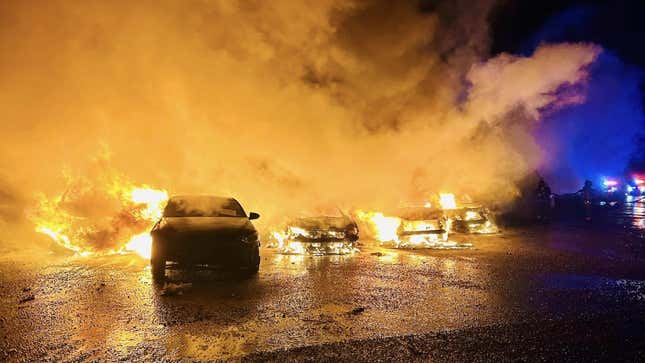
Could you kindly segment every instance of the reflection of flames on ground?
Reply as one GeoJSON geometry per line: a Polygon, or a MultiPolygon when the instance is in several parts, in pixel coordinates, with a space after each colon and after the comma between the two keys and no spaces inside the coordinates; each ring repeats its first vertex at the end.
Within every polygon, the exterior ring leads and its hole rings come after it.
{"type": "Polygon", "coordinates": [[[167,191],[144,186],[136,186],[123,180],[120,176],[109,175],[97,184],[81,179],[70,182],[66,191],[59,195],[49,198],[42,194],[38,196],[37,206],[30,212],[30,218],[36,225],[35,230],[48,236],[58,245],[79,255],[108,254],[132,251],[146,258],[149,258],[152,239],[148,232],[154,222],[160,218],[168,196],[167,191]]]}

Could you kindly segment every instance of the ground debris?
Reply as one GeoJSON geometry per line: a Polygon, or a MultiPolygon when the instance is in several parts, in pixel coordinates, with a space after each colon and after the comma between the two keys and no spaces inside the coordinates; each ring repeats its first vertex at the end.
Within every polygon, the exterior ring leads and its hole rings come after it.
{"type": "Polygon", "coordinates": [[[192,283],[166,283],[162,289],[160,295],[163,296],[180,296],[192,288],[192,283]]]}
{"type": "Polygon", "coordinates": [[[396,341],[400,344],[408,349],[413,355],[417,356],[421,356],[429,354],[424,350],[423,349],[419,349],[416,345],[404,338],[396,338],[395,341],[396,341]]]}
{"type": "Polygon", "coordinates": [[[35,300],[35,295],[31,294],[19,300],[19,303],[24,303],[30,301],[35,300]]]}
{"type": "Polygon", "coordinates": [[[322,314],[317,317],[319,318],[303,318],[302,321],[320,324],[333,323],[334,321],[333,317],[330,316],[325,314],[322,314]]]}
{"type": "Polygon", "coordinates": [[[29,287],[23,287],[22,290],[23,292],[27,292],[31,291],[31,288],[29,287]]]}

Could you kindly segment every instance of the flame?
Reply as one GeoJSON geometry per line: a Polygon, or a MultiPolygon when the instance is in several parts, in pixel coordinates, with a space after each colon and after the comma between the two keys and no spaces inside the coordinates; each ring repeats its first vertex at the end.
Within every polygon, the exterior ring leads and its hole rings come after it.
{"type": "Polygon", "coordinates": [[[292,235],[298,235],[306,237],[309,235],[309,232],[306,230],[302,228],[294,226],[290,226],[289,229],[289,234],[292,235]]]}
{"type": "Polygon", "coordinates": [[[53,230],[45,226],[36,226],[36,232],[42,233],[48,236],[58,244],[68,249],[77,252],[81,251],[79,247],[72,244],[67,236],[59,232],[53,230]]]}
{"type": "Polygon", "coordinates": [[[475,211],[472,211],[470,210],[465,212],[465,217],[463,218],[467,221],[470,221],[479,219],[481,218],[479,214],[475,211]]]}
{"type": "MultiPolygon", "coordinates": [[[[277,241],[277,246],[273,245],[273,247],[277,247],[280,252],[284,254],[311,254],[316,255],[339,254],[347,254],[354,253],[359,251],[351,241],[321,242],[303,242],[295,239],[299,237],[312,238],[312,233],[303,228],[295,226],[289,226],[286,231],[273,231],[271,234],[274,240],[277,241]]],[[[340,232],[328,231],[329,235],[338,238],[344,238],[344,232],[340,232]]]]}
{"type": "Polygon", "coordinates": [[[413,235],[407,236],[405,240],[400,243],[399,247],[412,248],[435,247],[441,245],[452,246],[454,242],[447,241],[447,234],[422,234],[420,235],[413,235]]]}
{"type": "Polygon", "coordinates": [[[496,233],[499,231],[497,226],[490,221],[486,221],[483,227],[482,226],[479,232],[484,234],[491,233],[496,233]]]}
{"type": "Polygon", "coordinates": [[[132,251],[136,253],[142,257],[146,259],[150,259],[151,255],[152,243],[152,236],[146,232],[133,236],[124,248],[127,251],[132,251]]]}
{"type": "Polygon", "coordinates": [[[279,249],[282,253],[287,254],[305,254],[306,250],[303,244],[302,243],[293,241],[285,240],[279,247],[279,249]]]}
{"type": "Polygon", "coordinates": [[[468,248],[473,245],[468,244],[461,244],[448,240],[448,231],[441,233],[434,233],[439,227],[434,221],[412,220],[403,220],[397,217],[386,216],[382,213],[378,212],[367,212],[359,210],[356,214],[359,219],[366,222],[373,233],[374,237],[378,242],[385,243],[393,243],[393,247],[398,248],[410,248],[414,249],[419,248],[447,249],[468,248]],[[399,226],[406,232],[416,232],[429,231],[429,233],[399,234],[399,226]]]}
{"type": "Polygon", "coordinates": [[[457,205],[454,194],[450,193],[441,193],[439,194],[440,200],[439,202],[443,210],[449,210],[456,209],[457,205]]]}
{"type": "Polygon", "coordinates": [[[359,210],[355,213],[359,219],[368,223],[374,234],[374,238],[381,242],[392,242],[390,241],[399,242],[398,229],[401,224],[401,218],[386,216],[382,213],[378,212],[367,212],[359,210]]]}
{"type": "Polygon", "coordinates": [[[168,199],[168,195],[167,191],[145,187],[138,187],[132,189],[129,194],[129,198],[131,202],[145,205],[144,209],[137,212],[142,219],[153,221],[157,221],[162,216],[165,205],[168,199]]]}
{"type": "Polygon", "coordinates": [[[108,174],[106,178],[90,182],[85,179],[71,180],[66,191],[49,199],[43,194],[37,195],[37,206],[30,214],[30,219],[35,223],[35,231],[46,235],[57,244],[79,255],[110,254],[132,251],[145,258],[150,258],[152,237],[146,232],[161,216],[168,197],[167,191],[146,186],[136,186],[126,181],[119,175],[108,174]],[[105,211],[100,209],[104,204],[110,208],[105,211]]]}
{"type": "Polygon", "coordinates": [[[425,231],[441,229],[434,222],[422,220],[407,220],[402,222],[404,232],[405,231],[425,231]]]}
{"type": "Polygon", "coordinates": [[[287,239],[287,233],[283,232],[275,231],[272,232],[272,236],[278,243],[278,247],[281,249],[287,239]]]}

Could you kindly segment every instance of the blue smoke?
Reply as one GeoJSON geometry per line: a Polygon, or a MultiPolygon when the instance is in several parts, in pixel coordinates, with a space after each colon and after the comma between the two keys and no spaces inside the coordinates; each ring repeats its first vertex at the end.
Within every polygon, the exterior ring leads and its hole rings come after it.
{"type": "MultiPolygon", "coordinates": [[[[615,53],[605,50],[592,66],[586,90],[586,101],[582,104],[562,109],[545,117],[535,131],[535,135],[545,154],[545,160],[539,171],[551,185],[553,190],[560,193],[577,190],[583,183],[585,179],[590,179],[598,187],[606,177],[620,178],[625,174],[630,156],[636,147],[635,143],[636,135],[645,131],[645,119],[642,101],[643,97],[639,86],[644,79],[644,73],[642,69],[624,64],[615,53]]],[[[527,50],[535,47],[541,42],[579,41],[585,39],[585,22],[593,16],[595,8],[574,8],[553,18],[532,39],[527,50]]]]}

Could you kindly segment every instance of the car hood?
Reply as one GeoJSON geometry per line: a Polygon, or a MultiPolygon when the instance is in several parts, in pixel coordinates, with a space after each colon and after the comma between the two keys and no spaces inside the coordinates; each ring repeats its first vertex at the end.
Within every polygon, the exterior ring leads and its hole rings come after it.
{"type": "Polygon", "coordinates": [[[305,217],[297,218],[291,221],[287,224],[290,226],[302,228],[306,230],[343,230],[353,223],[348,217],[341,217],[320,216],[318,217],[305,217]]]}
{"type": "Polygon", "coordinates": [[[165,217],[159,222],[158,231],[180,233],[209,232],[220,233],[251,233],[255,231],[254,227],[248,219],[243,217],[165,217]]]}

